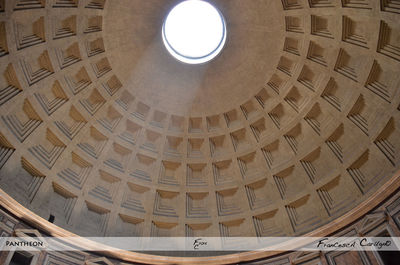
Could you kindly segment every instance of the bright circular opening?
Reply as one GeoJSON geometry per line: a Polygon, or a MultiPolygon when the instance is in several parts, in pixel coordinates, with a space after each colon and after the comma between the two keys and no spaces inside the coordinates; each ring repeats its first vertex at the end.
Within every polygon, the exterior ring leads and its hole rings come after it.
{"type": "Polygon", "coordinates": [[[163,25],[162,34],[164,45],[171,55],[180,61],[191,64],[197,64],[204,63],[211,60],[221,52],[226,40],[226,28],[224,19],[221,13],[213,6],[209,3],[201,0],[187,0],[176,5],[169,13],[163,25]]]}

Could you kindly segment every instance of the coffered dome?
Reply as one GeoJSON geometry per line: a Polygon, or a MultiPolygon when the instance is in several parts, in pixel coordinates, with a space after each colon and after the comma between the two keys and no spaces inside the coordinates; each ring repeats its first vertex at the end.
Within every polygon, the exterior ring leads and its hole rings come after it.
{"type": "Polygon", "coordinates": [[[226,43],[220,54],[209,62],[196,65],[182,63],[171,56],[162,42],[162,26],[169,11],[181,0],[31,0],[1,0],[0,9],[0,188],[20,204],[46,220],[52,215],[56,226],[82,236],[246,236],[253,237],[306,235],[327,227],[334,231],[345,225],[335,220],[365,202],[399,170],[400,144],[400,12],[396,1],[348,0],[252,0],[208,1],[220,11],[225,20],[227,32],[226,43]]]}

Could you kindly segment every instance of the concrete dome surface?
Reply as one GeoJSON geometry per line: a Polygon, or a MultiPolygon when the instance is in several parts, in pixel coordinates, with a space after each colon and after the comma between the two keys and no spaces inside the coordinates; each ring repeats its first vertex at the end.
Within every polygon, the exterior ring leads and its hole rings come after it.
{"type": "Polygon", "coordinates": [[[393,189],[400,184],[390,182],[400,167],[400,13],[397,0],[251,0],[209,0],[225,18],[227,33],[226,43],[220,54],[208,63],[192,65],[179,62],[168,53],[162,41],[162,26],[169,10],[182,1],[170,0],[10,0],[0,0],[0,187],[3,192],[18,202],[21,209],[27,209],[46,220],[52,216],[57,227],[81,236],[220,237],[242,236],[257,237],[307,235],[317,230],[333,232],[341,228],[341,217],[370,201],[384,186],[393,189]]]}

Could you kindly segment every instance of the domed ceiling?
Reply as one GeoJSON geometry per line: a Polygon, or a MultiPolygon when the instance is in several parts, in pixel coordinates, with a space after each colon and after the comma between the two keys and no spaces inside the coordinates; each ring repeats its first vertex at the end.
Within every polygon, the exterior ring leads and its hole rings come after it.
{"type": "Polygon", "coordinates": [[[205,64],[192,66],[180,62],[175,59],[166,51],[161,38],[161,28],[165,18],[171,8],[180,1],[150,1],[144,5],[135,1],[126,0],[116,5],[111,5],[104,11],[104,33],[105,45],[111,64],[121,80],[136,94],[138,99],[150,106],[156,106],[160,109],[172,114],[200,117],[206,115],[213,115],[232,110],[233,105],[237,106],[250,99],[259,91],[260,87],[273,72],[279,60],[284,38],[284,18],[280,1],[251,1],[247,3],[240,1],[213,1],[214,5],[219,9],[226,19],[228,34],[227,42],[223,51],[217,59],[205,64]],[[124,19],[114,19],[118,16],[124,19]]]}
{"type": "Polygon", "coordinates": [[[54,224],[79,235],[88,236],[278,236],[303,235],[329,224],[367,199],[399,169],[400,123],[400,38],[399,9],[396,1],[348,0],[252,0],[208,1],[219,9],[225,18],[228,32],[226,45],[221,54],[209,63],[190,65],[179,62],[169,55],[161,40],[161,27],[168,11],[180,1],[152,0],[31,0],[4,1],[0,2],[0,168],[0,188],[24,206],[45,219],[54,216],[54,224]]]}

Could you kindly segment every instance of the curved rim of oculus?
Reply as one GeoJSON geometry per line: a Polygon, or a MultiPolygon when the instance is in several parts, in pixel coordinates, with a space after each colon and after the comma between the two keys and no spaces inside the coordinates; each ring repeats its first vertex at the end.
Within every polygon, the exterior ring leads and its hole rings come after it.
{"type": "Polygon", "coordinates": [[[208,2],[201,0],[188,0],[179,3],[170,10],[162,26],[162,39],[167,51],[176,59],[181,62],[189,64],[202,64],[210,61],[216,57],[223,49],[226,41],[227,33],[225,20],[221,12],[208,2]]]}

